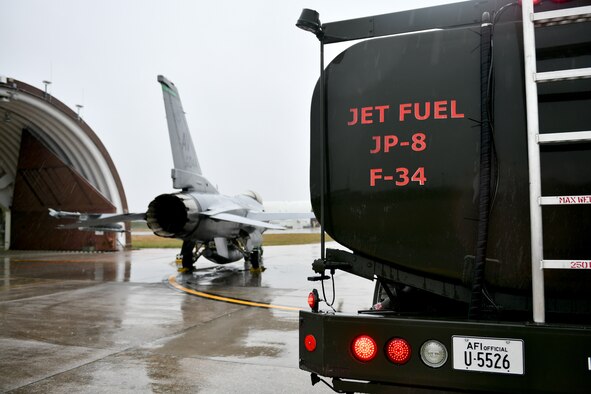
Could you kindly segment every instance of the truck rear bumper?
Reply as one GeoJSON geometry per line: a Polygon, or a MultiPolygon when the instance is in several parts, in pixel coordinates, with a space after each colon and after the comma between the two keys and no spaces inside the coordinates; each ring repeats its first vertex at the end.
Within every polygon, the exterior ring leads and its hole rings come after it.
{"type": "MultiPolygon", "coordinates": [[[[588,392],[591,385],[591,328],[544,325],[441,320],[361,315],[348,315],[300,312],[300,368],[322,376],[336,378],[336,385],[348,385],[337,379],[344,379],[371,383],[366,386],[368,392],[381,391],[385,385],[404,386],[414,388],[457,391],[480,392],[570,392],[588,392]],[[421,360],[420,347],[429,340],[434,340],[444,345],[448,353],[447,361],[437,368],[431,367],[421,360]],[[401,338],[407,341],[411,349],[410,359],[402,365],[393,364],[385,355],[386,343],[394,338],[401,338]],[[351,348],[353,341],[362,334],[371,336],[376,342],[377,355],[368,362],[358,361],[353,355],[351,348]],[[307,349],[305,341],[310,334],[314,337],[315,347],[312,351],[307,349]]],[[[363,384],[350,382],[354,385],[363,384]]]]}

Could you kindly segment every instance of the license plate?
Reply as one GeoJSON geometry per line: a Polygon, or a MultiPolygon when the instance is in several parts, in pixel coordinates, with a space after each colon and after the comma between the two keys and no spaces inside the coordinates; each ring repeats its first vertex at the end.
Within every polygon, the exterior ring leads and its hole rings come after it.
{"type": "Polygon", "coordinates": [[[524,375],[524,345],[522,340],[516,339],[493,338],[487,337],[476,337],[452,336],[453,360],[453,368],[457,370],[474,371],[507,374],[511,374],[524,375]]]}

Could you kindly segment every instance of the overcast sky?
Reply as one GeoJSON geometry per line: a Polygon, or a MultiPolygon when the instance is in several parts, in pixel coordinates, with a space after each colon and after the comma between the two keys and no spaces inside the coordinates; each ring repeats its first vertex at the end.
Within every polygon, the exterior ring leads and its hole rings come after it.
{"type": "MultiPolygon", "coordinates": [[[[106,146],[123,181],[131,212],[143,212],[156,195],[173,191],[170,176],[172,163],[161,90],[155,78],[161,73],[175,83],[179,91],[203,172],[225,194],[233,195],[248,190],[258,191],[266,201],[309,200],[309,118],[311,94],[319,73],[319,45],[315,37],[294,27],[303,7],[317,10],[323,23],[453,2],[442,0],[356,0],[251,0],[247,1],[131,0],[0,0],[2,6],[0,75],[14,78],[43,89],[43,80],[51,80],[50,93],[76,111],[76,104],[83,105],[82,116],[106,146]]],[[[329,46],[326,50],[327,57],[333,58],[338,52],[329,46]]]]}

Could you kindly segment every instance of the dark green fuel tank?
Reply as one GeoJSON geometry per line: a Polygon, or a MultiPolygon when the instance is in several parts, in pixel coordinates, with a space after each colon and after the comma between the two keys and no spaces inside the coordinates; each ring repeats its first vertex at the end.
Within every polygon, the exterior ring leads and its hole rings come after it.
{"type": "MultiPolygon", "coordinates": [[[[490,78],[480,72],[480,28],[476,27],[434,31],[369,40],[354,45],[337,56],[326,68],[326,164],[325,229],[336,241],[358,254],[413,272],[451,282],[470,284],[477,239],[480,157],[481,78],[490,78]]],[[[494,110],[494,147],[491,189],[492,195],[485,280],[489,286],[525,294],[531,287],[530,235],[528,175],[522,36],[520,22],[500,22],[495,25],[491,97],[494,110]]],[[[591,260],[591,205],[571,205],[543,207],[544,255],[546,259],[591,260]]],[[[541,133],[591,129],[591,79],[539,85],[541,133]]],[[[542,193],[549,196],[591,195],[591,144],[570,144],[542,147],[542,193]]],[[[539,71],[591,66],[591,23],[580,23],[565,27],[537,29],[539,71]]],[[[546,293],[569,297],[587,297],[591,292],[591,269],[583,270],[546,270],[546,293]]],[[[320,145],[319,90],[317,85],[312,102],[311,131],[311,195],[314,212],[320,218],[320,145]]]]}

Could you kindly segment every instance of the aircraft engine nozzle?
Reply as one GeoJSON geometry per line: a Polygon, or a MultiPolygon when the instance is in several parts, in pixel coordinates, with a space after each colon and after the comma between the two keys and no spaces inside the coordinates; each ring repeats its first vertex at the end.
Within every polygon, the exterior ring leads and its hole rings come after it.
{"type": "Polygon", "coordinates": [[[193,232],[196,228],[199,222],[200,207],[197,201],[189,195],[180,193],[174,194],[164,194],[157,197],[149,204],[148,210],[146,216],[148,227],[157,235],[162,237],[177,238],[184,238],[193,232]]]}

